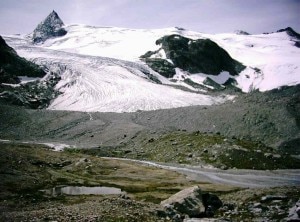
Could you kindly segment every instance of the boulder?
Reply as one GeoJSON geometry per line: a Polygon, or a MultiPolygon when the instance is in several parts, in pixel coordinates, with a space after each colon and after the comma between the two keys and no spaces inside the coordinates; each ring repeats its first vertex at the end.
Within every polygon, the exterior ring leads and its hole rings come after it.
{"type": "Polygon", "coordinates": [[[199,217],[204,211],[205,213],[205,208],[202,202],[202,193],[201,189],[197,186],[192,186],[194,187],[187,188],[175,194],[169,198],[161,202],[161,205],[167,209],[171,208],[178,213],[187,215],[190,217],[199,217]]]}

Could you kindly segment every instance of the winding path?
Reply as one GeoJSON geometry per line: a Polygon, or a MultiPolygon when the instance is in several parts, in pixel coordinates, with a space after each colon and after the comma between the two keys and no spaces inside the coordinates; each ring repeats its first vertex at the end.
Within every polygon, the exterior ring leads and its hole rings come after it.
{"type": "Polygon", "coordinates": [[[143,161],[130,159],[116,158],[106,158],[109,159],[116,159],[130,161],[150,166],[158,167],[164,169],[175,171],[185,175],[189,178],[197,181],[214,183],[218,184],[222,184],[231,185],[239,187],[260,188],[268,187],[285,186],[300,186],[300,170],[275,170],[271,171],[255,170],[223,170],[211,168],[206,168],[194,166],[184,165],[174,165],[160,164],[148,161],[143,161]]]}

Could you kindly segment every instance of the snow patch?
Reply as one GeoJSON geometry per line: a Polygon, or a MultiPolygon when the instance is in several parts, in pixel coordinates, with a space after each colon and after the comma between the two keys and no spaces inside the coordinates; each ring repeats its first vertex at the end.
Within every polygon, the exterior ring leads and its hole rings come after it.
{"type": "Polygon", "coordinates": [[[23,76],[19,76],[17,77],[21,80],[21,84],[25,84],[25,83],[37,81],[41,79],[42,78],[34,77],[23,76]]]}
{"type": "Polygon", "coordinates": [[[71,148],[72,146],[66,144],[56,143],[38,143],[41,144],[45,145],[51,148],[55,151],[62,151],[66,148],[71,148]]]}

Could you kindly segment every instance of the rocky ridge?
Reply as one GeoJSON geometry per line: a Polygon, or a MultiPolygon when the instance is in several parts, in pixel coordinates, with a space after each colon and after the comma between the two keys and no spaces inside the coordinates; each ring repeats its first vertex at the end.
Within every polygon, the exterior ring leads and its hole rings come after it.
{"type": "Polygon", "coordinates": [[[17,76],[38,77],[43,77],[46,73],[37,65],[19,56],[18,55],[14,49],[7,45],[4,39],[0,36],[0,83],[4,83],[15,84],[20,82],[20,78],[17,76]]]}

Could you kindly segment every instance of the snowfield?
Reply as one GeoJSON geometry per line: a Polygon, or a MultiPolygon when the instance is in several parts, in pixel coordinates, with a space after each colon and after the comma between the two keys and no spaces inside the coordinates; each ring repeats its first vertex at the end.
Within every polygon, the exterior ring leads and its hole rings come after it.
{"type": "MultiPolygon", "coordinates": [[[[65,36],[51,39],[42,44],[33,45],[27,36],[4,36],[7,43],[15,49],[19,55],[46,67],[49,71],[59,73],[62,78],[55,88],[62,93],[50,104],[49,109],[93,112],[97,111],[104,112],[133,112],[139,110],[152,110],[195,105],[209,105],[221,103],[234,98],[226,95],[217,97],[206,95],[204,90],[195,89],[183,82],[184,78],[188,78],[197,83],[203,83],[206,77],[209,77],[219,84],[223,84],[229,78],[235,78],[239,87],[245,92],[257,89],[263,91],[274,89],[286,85],[300,84],[300,49],[295,47],[293,39],[284,32],[278,33],[255,35],[221,34],[211,35],[174,28],[148,30],[142,29],[131,29],[111,27],[95,27],[83,25],[70,25],[65,27],[68,32],[65,36]],[[222,72],[219,76],[212,76],[201,73],[192,75],[176,68],[175,83],[153,71],[140,61],[139,57],[149,51],[157,50],[160,46],[155,44],[155,41],[165,35],[179,34],[192,39],[209,38],[221,46],[235,59],[241,62],[248,67],[239,76],[233,77],[226,72],[222,72]],[[191,91],[185,91],[172,87],[172,85],[184,86],[191,91]],[[162,84],[155,82],[151,76],[159,80],[162,84]]],[[[162,49],[158,56],[165,58],[165,54],[162,49]]]]}

